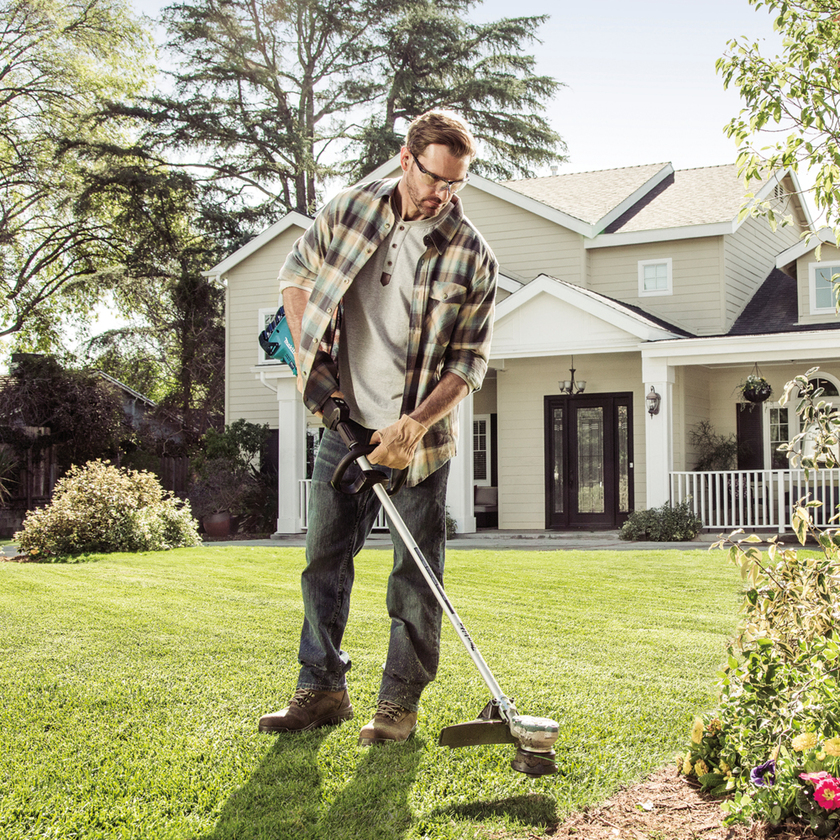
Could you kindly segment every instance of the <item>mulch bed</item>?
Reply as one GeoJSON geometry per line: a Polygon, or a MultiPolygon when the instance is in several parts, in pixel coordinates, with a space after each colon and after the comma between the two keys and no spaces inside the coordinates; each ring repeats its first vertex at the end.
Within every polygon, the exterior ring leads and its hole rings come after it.
{"type": "Polygon", "coordinates": [[[721,800],[707,795],[677,772],[676,767],[666,767],[656,772],[646,781],[623,790],[602,804],[571,816],[557,828],[542,835],[531,834],[529,840],[548,838],[555,840],[818,840],[812,831],[800,824],[773,827],[762,825],[724,827],[722,823],[724,815],[721,809],[721,800]]]}

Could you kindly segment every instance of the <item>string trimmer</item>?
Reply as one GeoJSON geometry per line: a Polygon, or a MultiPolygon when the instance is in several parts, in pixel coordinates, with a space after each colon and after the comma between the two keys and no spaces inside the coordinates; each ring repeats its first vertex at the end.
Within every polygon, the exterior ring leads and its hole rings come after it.
{"type": "Polygon", "coordinates": [[[348,452],[334,472],[331,483],[338,491],[352,495],[372,489],[381,503],[386,515],[412,556],[433,593],[467,650],[493,697],[476,720],[447,727],[440,734],[438,744],[453,748],[476,745],[515,743],[518,751],[510,764],[513,769],[531,776],[540,776],[557,772],[554,745],[559,733],[559,724],[551,719],[518,714],[512,699],[504,695],[499,685],[469,634],[391,499],[404,482],[406,472],[398,473],[395,479],[374,468],[366,457],[376,448],[376,444],[364,444],[358,441],[350,424],[350,409],[343,400],[333,397],[324,406],[324,423],[329,429],[337,431],[348,448],[348,452]],[[351,482],[344,482],[345,472],[353,462],[357,463],[361,474],[351,482]]]}

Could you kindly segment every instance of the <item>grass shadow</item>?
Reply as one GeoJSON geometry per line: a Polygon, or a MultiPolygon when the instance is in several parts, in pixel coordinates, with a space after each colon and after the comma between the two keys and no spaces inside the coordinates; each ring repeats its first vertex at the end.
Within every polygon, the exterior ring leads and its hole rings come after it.
{"type": "Polygon", "coordinates": [[[559,825],[556,802],[552,797],[540,794],[529,794],[492,801],[482,801],[456,805],[435,810],[430,816],[435,817],[443,816],[480,822],[501,817],[508,818],[524,825],[543,830],[547,834],[553,833],[559,825]]]}
{"type": "Polygon", "coordinates": [[[415,736],[403,743],[379,745],[367,748],[351,780],[339,793],[323,815],[313,836],[335,840],[396,840],[404,835],[412,824],[414,817],[409,802],[409,793],[414,783],[424,747],[424,740],[415,736]]]}
{"type": "Polygon", "coordinates": [[[317,822],[321,805],[321,777],[317,759],[318,750],[331,730],[323,728],[312,732],[276,736],[275,744],[245,784],[228,798],[212,832],[201,836],[201,840],[282,840],[307,837],[312,826],[317,822]]]}
{"type": "Polygon", "coordinates": [[[325,795],[317,753],[332,730],[325,728],[313,732],[278,736],[275,744],[245,784],[228,798],[213,830],[199,840],[322,840],[325,836],[333,840],[399,840],[411,826],[413,817],[409,802],[409,792],[415,780],[424,744],[423,740],[415,737],[402,744],[390,744],[359,750],[361,758],[349,782],[328,802],[325,795]]]}

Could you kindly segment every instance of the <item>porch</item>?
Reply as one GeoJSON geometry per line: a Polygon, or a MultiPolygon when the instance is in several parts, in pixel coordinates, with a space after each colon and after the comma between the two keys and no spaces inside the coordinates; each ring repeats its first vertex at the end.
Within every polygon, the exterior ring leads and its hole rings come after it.
{"type": "Polygon", "coordinates": [[[738,529],[776,529],[780,534],[791,528],[791,507],[800,500],[819,501],[821,505],[810,510],[815,524],[820,527],[835,526],[837,509],[840,504],[840,469],[811,470],[807,476],[804,470],[770,470],[740,470],[695,472],[671,472],[670,477],[670,499],[672,506],[689,499],[690,506],[703,523],[704,530],[724,531],[738,529]]]}

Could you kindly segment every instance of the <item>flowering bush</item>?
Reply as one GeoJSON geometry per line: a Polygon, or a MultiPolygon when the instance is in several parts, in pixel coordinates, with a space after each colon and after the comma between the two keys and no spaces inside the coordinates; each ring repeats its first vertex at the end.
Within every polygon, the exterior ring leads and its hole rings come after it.
{"type": "Polygon", "coordinates": [[[28,515],[16,537],[21,551],[33,559],[51,561],[86,552],[149,551],[199,544],[197,524],[186,507],[164,490],[153,474],[115,468],[101,461],[92,461],[83,466],[75,466],[56,484],[51,504],[28,515]]]}
{"type": "Polygon", "coordinates": [[[727,753],[722,722],[718,717],[695,718],[691,731],[689,748],[678,762],[679,769],[684,775],[696,777],[702,787],[716,795],[723,795],[733,791],[736,783],[733,767],[726,759],[735,762],[736,756],[727,753]]]}
{"type": "MultiPolygon", "coordinates": [[[[731,544],[730,556],[739,566],[746,585],[738,635],[719,678],[720,702],[713,716],[695,721],[688,750],[680,760],[680,770],[715,795],[733,793],[732,799],[724,805],[728,822],[756,819],[775,824],[789,818],[807,820],[816,834],[824,836],[837,828],[840,820],[840,647],[834,628],[840,626],[840,566],[837,555],[839,535],[816,534],[824,548],[822,556],[803,556],[795,550],[772,544],[766,558],[747,539],[731,544]]],[[[802,542],[813,529],[807,507],[798,507],[794,514],[795,528],[802,542]]]]}

